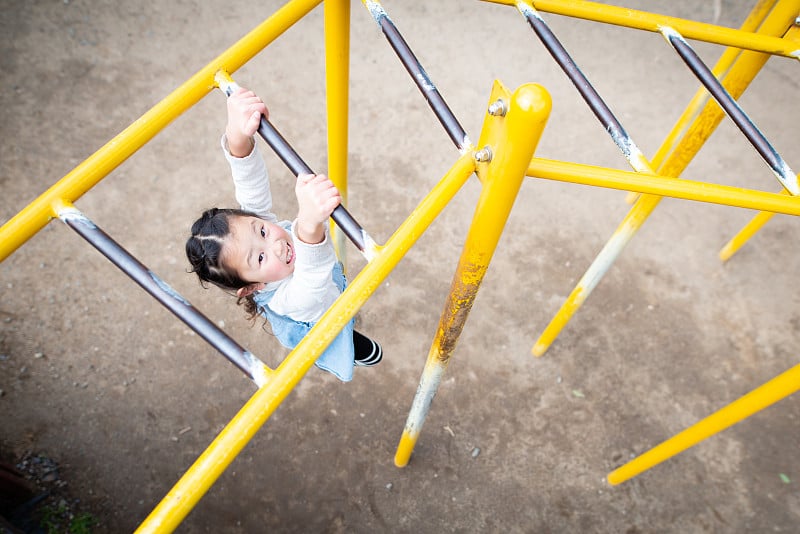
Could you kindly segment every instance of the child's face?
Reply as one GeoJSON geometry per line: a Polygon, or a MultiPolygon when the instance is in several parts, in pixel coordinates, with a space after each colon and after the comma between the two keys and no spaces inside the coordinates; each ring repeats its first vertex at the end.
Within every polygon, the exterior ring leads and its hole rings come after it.
{"type": "Polygon", "coordinates": [[[295,261],[295,251],[291,237],[284,229],[277,225],[256,217],[246,216],[233,216],[229,221],[230,232],[223,247],[224,262],[227,267],[234,270],[241,279],[249,282],[268,283],[285,279],[293,273],[295,261]]]}

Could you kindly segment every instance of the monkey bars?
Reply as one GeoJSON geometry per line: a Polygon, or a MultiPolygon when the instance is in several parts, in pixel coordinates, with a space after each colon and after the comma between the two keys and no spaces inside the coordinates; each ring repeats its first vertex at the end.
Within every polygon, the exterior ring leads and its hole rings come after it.
{"type": "MultiPolygon", "coordinates": [[[[532,156],[549,116],[551,97],[544,87],[529,82],[512,91],[497,80],[492,88],[478,145],[474,146],[380,1],[362,0],[460,153],[450,169],[382,246],[376,244],[343,207],[334,219],[369,261],[313,329],[276,369],[270,369],[231,339],[71,204],[83,195],[167,125],[216,87],[225,89],[231,82],[229,76],[319,4],[322,0],[291,0],[78,166],[0,228],[0,262],[57,216],[207,341],[258,385],[256,392],[139,527],[139,532],[168,532],[175,529],[292,390],[342,328],[353,317],[473,173],[483,187],[395,457],[398,467],[408,463],[438,386],[452,355],[525,176],[636,192],[642,194],[533,348],[535,355],[544,353],[663,196],[761,210],[755,221],[726,247],[725,260],[775,212],[800,216],[797,177],[736,102],[771,54],[800,59],[795,20],[800,12],[800,0],[760,0],[739,30],[579,0],[562,1],[484,0],[515,7],[572,82],[629,163],[634,172],[544,159],[532,156]],[[652,160],[648,161],[538,12],[549,12],[663,34],[769,165],[786,190],[779,194],[678,178],[724,116],[701,87],[652,160]],[[691,50],[685,38],[728,46],[715,67],[709,70],[691,50]]],[[[346,201],[350,1],[326,0],[325,22],[329,173],[346,201]]],[[[797,366],[608,475],[611,483],[616,485],[800,389],[797,366]]],[[[294,173],[311,171],[266,119],[259,131],[294,173]]],[[[344,261],[344,247],[340,230],[331,230],[338,255],[344,261]]]]}

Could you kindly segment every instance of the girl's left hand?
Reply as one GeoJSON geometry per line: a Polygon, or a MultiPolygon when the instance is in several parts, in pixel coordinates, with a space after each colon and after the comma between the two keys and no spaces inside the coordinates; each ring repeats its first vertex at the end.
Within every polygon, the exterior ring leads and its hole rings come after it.
{"type": "MultiPolygon", "coordinates": [[[[331,180],[322,174],[315,175],[307,174],[298,176],[295,191],[299,205],[298,220],[298,232],[302,231],[308,234],[313,234],[313,242],[321,242],[324,237],[324,225],[334,210],[341,202],[341,196],[331,180]]],[[[305,242],[312,242],[302,238],[305,242]]]]}
{"type": "Polygon", "coordinates": [[[298,176],[295,190],[299,206],[298,218],[310,223],[319,224],[326,222],[335,208],[341,203],[341,196],[331,180],[323,174],[308,174],[298,176]]]}

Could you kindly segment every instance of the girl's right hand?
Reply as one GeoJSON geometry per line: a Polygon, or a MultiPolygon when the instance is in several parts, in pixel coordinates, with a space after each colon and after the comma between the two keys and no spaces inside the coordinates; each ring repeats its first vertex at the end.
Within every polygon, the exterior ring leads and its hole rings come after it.
{"type": "Polygon", "coordinates": [[[262,115],[268,119],[269,112],[265,104],[254,92],[244,88],[240,88],[227,99],[228,122],[226,128],[226,136],[230,153],[235,157],[246,157],[253,150],[253,136],[258,129],[262,115]]]}

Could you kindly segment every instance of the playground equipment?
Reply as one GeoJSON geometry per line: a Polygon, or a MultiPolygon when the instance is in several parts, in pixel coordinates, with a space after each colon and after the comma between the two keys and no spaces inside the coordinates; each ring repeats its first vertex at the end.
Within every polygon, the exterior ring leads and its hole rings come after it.
{"type": "MultiPolygon", "coordinates": [[[[758,2],[740,31],[582,1],[560,2],[495,1],[516,8],[571,80],[635,171],[629,172],[532,157],[549,113],[550,97],[543,87],[528,83],[511,92],[498,81],[492,89],[479,142],[474,146],[379,1],[363,1],[461,154],[452,167],[383,246],[376,245],[350,215],[335,216],[344,222],[342,230],[370,261],[314,329],[277,369],[271,369],[237,344],[71,205],[175,118],[217,87],[228,83],[227,74],[237,70],[321,1],[292,0],[62,179],[0,229],[0,261],[8,256],[56,215],[212,345],[257,384],[258,390],[142,524],[140,531],[173,531],[270,416],[344,325],[356,313],[471,175],[476,173],[483,188],[395,458],[398,467],[407,464],[432,401],[460,335],[524,176],[551,179],[637,192],[642,195],[533,348],[535,355],[544,353],[663,196],[755,209],[768,213],[800,214],[796,176],[735,102],[771,54],[799,58],[796,19],[800,11],[800,0],[758,2]],[[778,194],[676,179],[725,114],[700,90],[650,163],[539,15],[540,10],[662,33],[758,150],[789,194],[778,194]],[[711,72],[693,54],[684,38],[704,40],[729,47],[711,72]]],[[[346,194],[347,113],[349,1],[327,0],[325,7],[326,63],[337,68],[327,68],[330,176],[346,194]]],[[[800,368],[795,367],[682,433],[608,475],[615,485],[800,389],[800,368]]],[[[263,124],[260,132],[293,171],[307,167],[275,129],[263,124]]],[[[340,234],[333,232],[340,258],[345,255],[340,234]]],[[[732,240],[739,246],[745,241],[744,232],[732,240]]]]}

